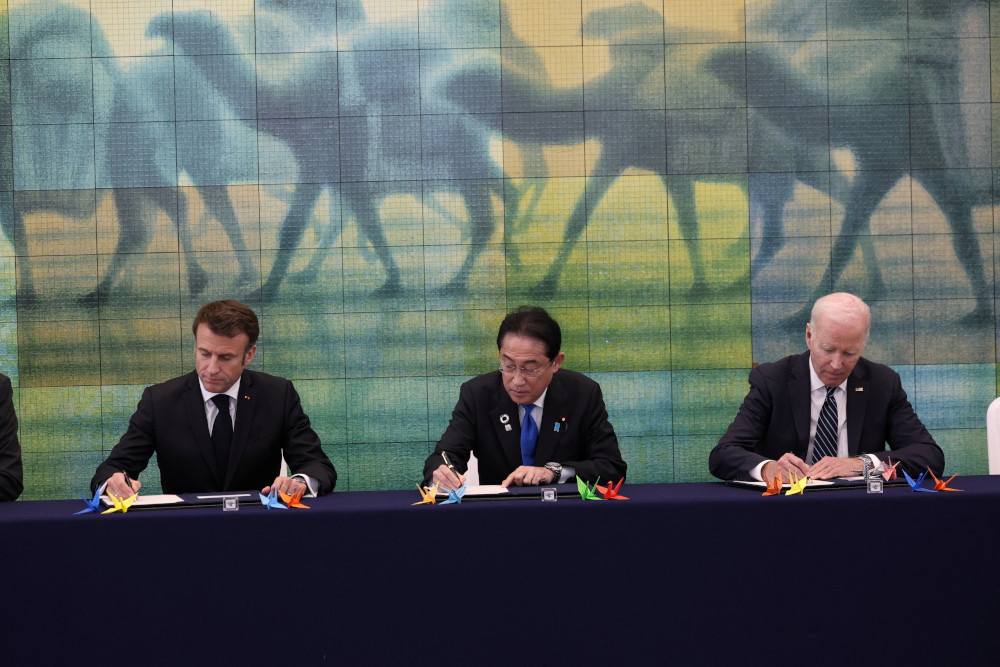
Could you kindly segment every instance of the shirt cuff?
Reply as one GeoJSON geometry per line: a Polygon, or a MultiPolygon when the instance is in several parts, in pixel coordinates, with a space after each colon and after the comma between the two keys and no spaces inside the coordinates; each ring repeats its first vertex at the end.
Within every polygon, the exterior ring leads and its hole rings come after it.
{"type": "Polygon", "coordinates": [[[556,483],[565,483],[574,478],[576,474],[575,467],[569,466],[563,466],[560,476],[556,483]]]}
{"type": "Polygon", "coordinates": [[[750,476],[757,481],[765,481],[762,476],[762,468],[768,463],[772,461],[768,459],[763,461],[762,461],[749,471],[750,476]]]}
{"type": "Polygon", "coordinates": [[[307,475],[299,473],[291,475],[290,478],[306,484],[307,488],[307,493],[305,493],[303,497],[312,498],[317,496],[316,490],[318,486],[317,480],[307,475]]]}

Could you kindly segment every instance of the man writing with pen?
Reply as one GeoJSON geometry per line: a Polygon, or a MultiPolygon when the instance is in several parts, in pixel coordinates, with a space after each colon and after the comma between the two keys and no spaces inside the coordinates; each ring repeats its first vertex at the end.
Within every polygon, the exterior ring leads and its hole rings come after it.
{"type": "Polygon", "coordinates": [[[290,381],[245,368],[255,355],[259,326],[255,313],[246,305],[229,299],[202,305],[193,323],[195,372],[146,388],[125,434],[100,466],[90,484],[93,491],[106,484],[105,494],[124,498],[132,496],[142,486],[136,477],[144,470],[155,452],[164,493],[185,493],[257,489],[269,494],[273,487],[290,495],[303,491],[307,497],[331,492],[336,482],[336,473],[300,404],[299,396],[290,381]],[[293,474],[284,477],[280,472],[283,457],[293,474]]]}
{"type": "Polygon", "coordinates": [[[499,369],[464,382],[449,425],[424,465],[424,482],[429,485],[437,483],[445,490],[463,485],[471,452],[478,458],[480,483],[522,486],[563,483],[577,476],[588,482],[616,481],[626,475],[626,463],[622,460],[614,430],[608,420],[600,385],[583,374],[560,368],[566,356],[561,350],[561,331],[557,322],[542,308],[523,307],[505,316],[498,333],[499,369]]]}

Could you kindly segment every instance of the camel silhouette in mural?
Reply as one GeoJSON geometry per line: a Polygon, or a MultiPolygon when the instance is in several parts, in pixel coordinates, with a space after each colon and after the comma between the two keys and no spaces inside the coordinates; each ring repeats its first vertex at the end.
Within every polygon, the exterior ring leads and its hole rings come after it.
{"type": "MultiPolygon", "coordinates": [[[[4,206],[0,223],[14,245],[18,261],[19,300],[25,305],[37,301],[24,221],[25,216],[48,211],[75,220],[92,220],[105,194],[110,192],[117,214],[119,229],[116,249],[96,288],[79,298],[83,304],[95,305],[100,294],[107,294],[124,275],[130,257],[148,248],[157,211],[164,211],[177,227],[184,255],[190,293],[197,296],[207,284],[207,275],[196,259],[188,225],[186,196],[177,188],[177,167],[190,173],[211,217],[220,221],[236,250],[246,250],[229,197],[222,180],[231,172],[232,141],[220,141],[219,133],[205,124],[190,124],[194,131],[176,138],[170,130],[173,118],[174,64],[165,58],[147,58],[125,72],[118,67],[104,33],[87,11],[60,3],[35,3],[16,10],[22,13],[11,44],[12,55],[20,61],[12,80],[12,96],[22,108],[31,107],[34,125],[26,126],[28,140],[18,153],[18,190],[13,206],[4,206]],[[75,70],[68,57],[93,58],[93,73],[75,70]],[[81,138],[74,130],[94,123],[94,134],[81,138]],[[153,118],[164,122],[145,122],[153,118]]],[[[199,108],[191,110],[193,117],[207,119],[218,115],[218,101],[212,101],[212,90],[205,82],[191,99],[199,108]]],[[[247,252],[237,253],[241,268],[236,284],[247,284],[255,276],[247,252]]],[[[181,77],[197,86],[196,73],[188,71],[181,77]]]]}
{"type": "MultiPolygon", "coordinates": [[[[239,47],[228,26],[208,11],[157,15],[147,25],[147,36],[164,38],[185,54],[211,53],[234,54],[242,57],[226,59],[221,67],[209,67],[203,58],[192,62],[202,70],[205,77],[228,103],[238,107],[248,103],[248,95],[255,96],[257,129],[276,138],[288,147],[299,170],[291,202],[280,227],[277,252],[268,278],[262,288],[262,296],[269,301],[275,297],[323,189],[328,187],[337,188],[340,182],[340,128],[336,114],[339,105],[337,77],[331,66],[330,52],[301,52],[290,62],[296,70],[279,80],[256,76],[253,62],[239,47]]],[[[378,255],[387,277],[379,291],[395,294],[400,288],[399,268],[392,256],[378,220],[377,208],[369,197],[352,197],[342,192],[356,214],[359,227],[378,255]]],[[[359,133],[366,134],[366,128],[359,127],[359,133]]]]}
{"type": "MultiPolygon", "coordinates": [[[[972,326],[992,321],[992,290],[987,281],[972,218],[972,206],[984,198],[969,178],[963,123],[953,104],[960,101],[958,62],[951,41],[923,40],[918,44],[886,41],[894,51],[884,53],[867,67],[824,85],[806,70],[793,66],[787,55],[768,44],[747,44],[746,64],[764,80],[781,81],[787,104],[802,106],[827,106],[830,94],[845,105],[826,127],[807,124],[788,125],[777,111],[782,105],[782,100],[734,75],[735,58],[723,49],[709,56],[705,67],[736,92],[746,96],[747,102],[803,144],[840,146],[850,149],[858,165],[857,175],[846,196],[843,222],[832,248],[829,264],[814,293],[819,296],[835,286],[854,253],[858,240],[870,234],[870,217],[896,183],[907,175],[921,184],[941,210],[952,230],[953,249],[970,283],[976,307],[961,320],[972,326]],[[927,168],[911,168],[911,155],[916,155],[927,168]],[[900,100],[888,105],[885,100],[900,100]]],[[[827,21],[832,26],[877,31],[878,25],[853,26],[859,16],[848,7],[827,21]]],[[[947,30],[948,7],[937,7],[929,18],[947,30]]],[[[871,285],[876,299],[883,286],[877,267],[871,285]]],[[[886,16],[899,16],[883,6],[886,16]]]]}
{"type": "MultiPolygon", "coordinates": [[[[582,133],[570,124],[539,123],[532,113],[513,113],[504,117],[504,135],[514,140],[553,144],[581,143],[585,138],[598,140],[602,150],[588,180],[587,191],[569,215],[560,251],[536,289],[539,294],[552,296],[576,242],[586,226],[593,208],[620,175],[631,167],[657,173],[675,205],[678,225],[691,262],[693,277],[690,293],[696,297],[709,291],[700,244],[695,191],[696,182],[723,180],[747,188],[743,182],[730,176],[699,173],[684,167],[668,174],[667,151],[692,140],[711,156],[725,155],[732,145],[733,121],[749,122],[733,116],[732,109],[702,108],[675,123],[664,114],[662,100],[645,100],[641,97],[656,86],[651,82],[666,79],[666,99],[690,93],[678,73],[664,70],[665,65],[689,69],[688,63],[672,64],[668,45],[665,62],[663,48],[642,38],[663,33],[663,19],[660,13],[638,3],[589,13],[582,27],[584,37],[608,40],[612,68],[581,88],[553,89],[539,86],[538,81],[506,68],[502,72],[505,97],[518,112],[576,108],[585,94],[589,109],[606,109],[610,111],[587,111],[582,133]],[[631,101],[633,108],[621,109],[631,101]]],[[[796,150],[782,130],[761,116],[749,115],[751,130],[778,155],[777,145],[793,149],[784,156],[783,172],[753,175],[759,188],[753,200],[764,220],[765,237],[751,268],[757,273],[781,248],[781,221],[786,203],[792,199],[796,179],[828,193],[831,183],[820,174],[829,163],[818,164],[811,154],[796,150]]],[[[453,77],[452,87],[471,87],[489,75],[472,67],[453,77]]],[[[686,30],[681,41],[690,41],[694,35],[686,30]]],[[[733,64],[734,76],[743,68],[733,64]]]]}
{"type": "MultiPolygon", "coordinates": [[[[337,39],[349,41],[350,48],[342,52],[339,75],[322,53],[296,53],[295,72],[278,80],[256,77],[257,127],[288,145],[300,170],[287,214],[282,222],[274,264],[262,290],[265,299],[273,298],[289,267],[320,193],[325,188],[337,192],[384,267],[386,280],[376,293],[392,296],[401,290],[400,273],[382,230],[379,205],[388,195],[423,192],[427,180],[433,180],[432,190],[458,192],[464,203],[472,231],[464,262],[445,289],[464,290],[473,265],[495,229],[491,201],[494,196],[502,196],[502,172],[489,155],[490,134],[466,114],[441,113],[423,117],[437,127],[420,127],[415,103],[421,101],[421,81],[416,67],[400,67],[415,44],[412,32],[390,24],[340,32],[337,39]],[[305,115],[311,110],[320,111],[324,116],[289,120],[286,116],[305,115]]],[[[241,53],[228,26],[206,11],[157,16],[149,24],[146,35],[172,40],[180,52],[241,53]]],[[[228,101],[237,102],[242,91],[254,90],[254,73],[250,59],[229,59],[227,68],[208,68],[203,74],[228,101]]],[[[430,59],[436,52],[430,48],[420,64],[428,80],[434,81],[436,69],[448,66],[430,59]]]]}

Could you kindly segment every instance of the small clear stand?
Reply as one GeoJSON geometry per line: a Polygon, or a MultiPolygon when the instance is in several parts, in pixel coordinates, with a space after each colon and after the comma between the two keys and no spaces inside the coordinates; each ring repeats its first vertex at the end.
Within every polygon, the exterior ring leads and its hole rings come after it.
{"type": "Polygon", "coordinates": [[[883,481],[878,474],[872,475],[870,461],[867,456],[863,456],[864,476],[867,492],[869,494],[883,494],[883,481]]]}
{"type": "Polygon", "coordinates": [[[553,488],[541,488],[541,500],[544,502],[557,502],[557,489],[553,488]]]}
{"type": "Polygon", "coordinates": [[[223,497],[223,511],[239,511],[239,499],[236,497],[223,497]]]}

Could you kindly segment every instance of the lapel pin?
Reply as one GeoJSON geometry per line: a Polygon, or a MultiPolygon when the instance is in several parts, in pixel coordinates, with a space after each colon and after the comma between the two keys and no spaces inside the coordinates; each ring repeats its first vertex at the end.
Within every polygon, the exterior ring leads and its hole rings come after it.
{"type": "Polygon", "coordinates": [[[557,422],[555,423],[554,424],[554,429],[552,429],[556,432],[559,432],[560,428],[560,424],[561,423],[557,422]]]}
{"type": "Polygon", "coordinates": [[[857,392],[863,392],[864,390],[864,388],[860,386],[854,388],[854,390],[857,392]]]}
{"type": "Polygon", "coordinates": [[[500,416],[500,422],[504,425],[505,431],[510,431],[513,429],[509,423],[509,419],[510,419],[508,414],[505,413],[500,416]]]}
{"type": "Polygon", "coordinates": [[[249,400],[250,398],[250,396],[248,395],[244,395],[244,399],[249,400]]]}

